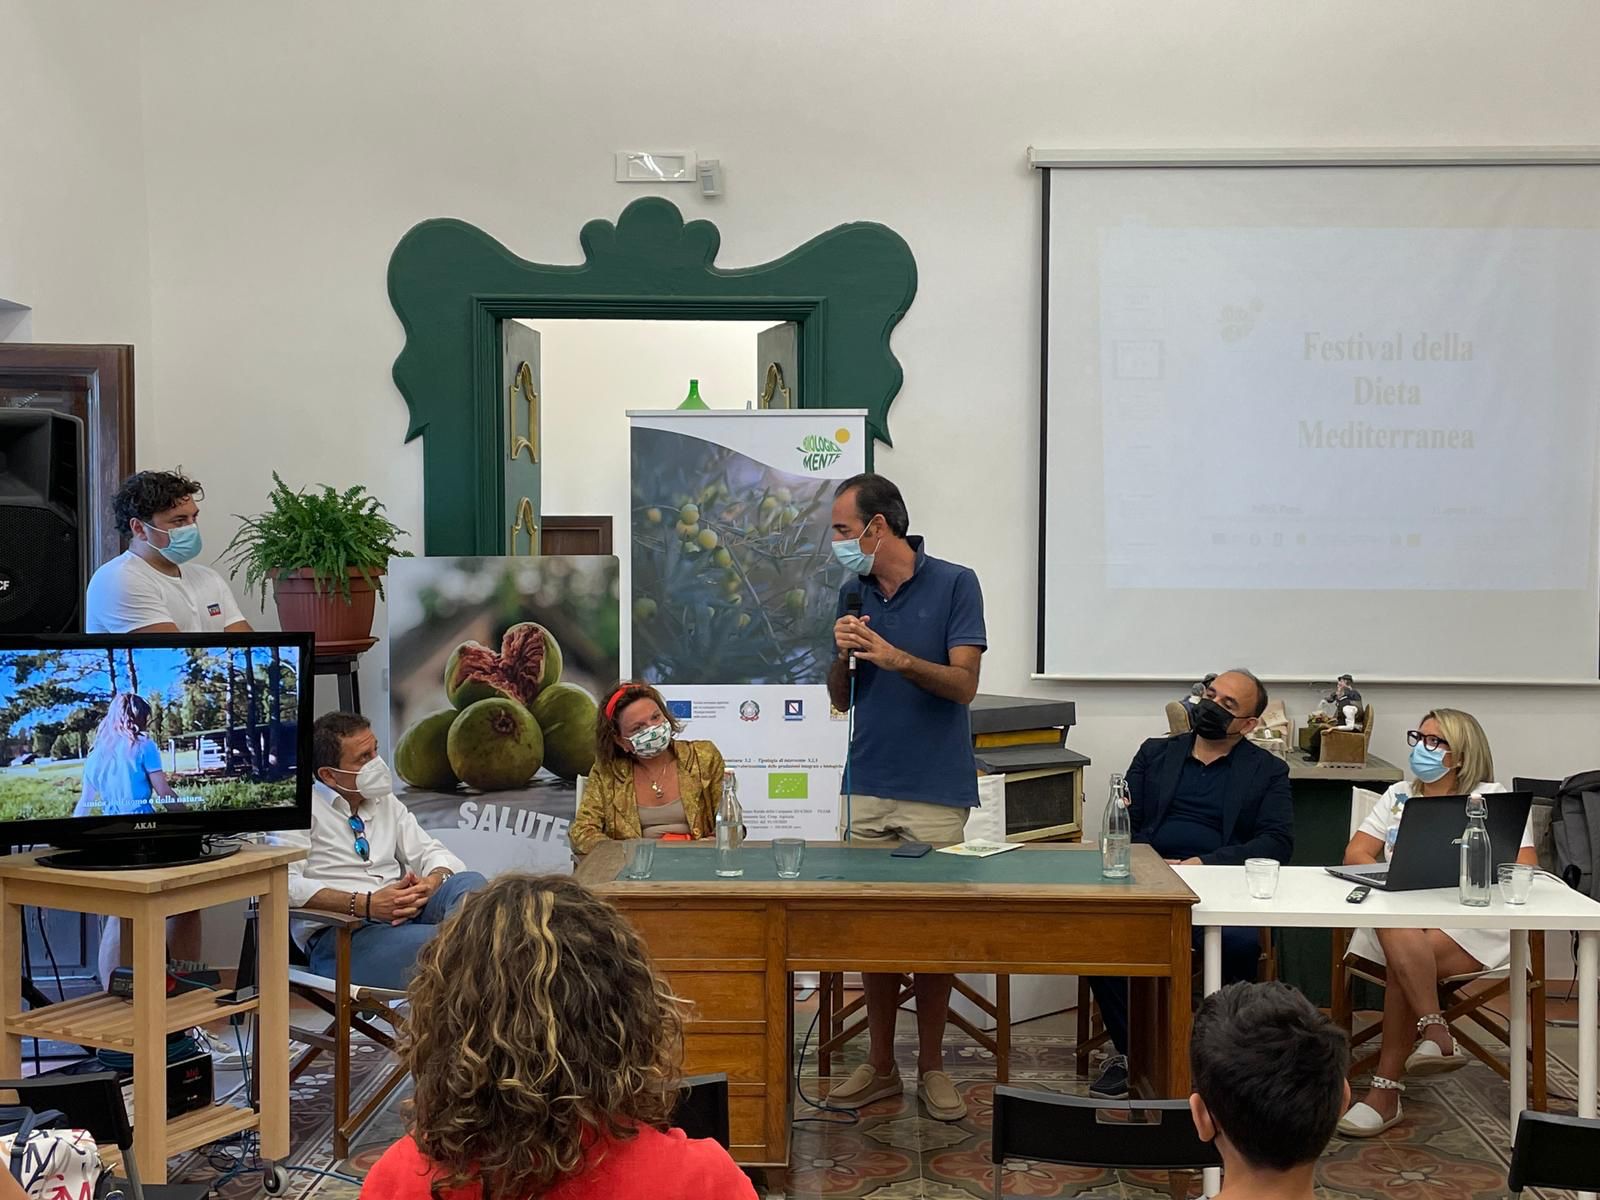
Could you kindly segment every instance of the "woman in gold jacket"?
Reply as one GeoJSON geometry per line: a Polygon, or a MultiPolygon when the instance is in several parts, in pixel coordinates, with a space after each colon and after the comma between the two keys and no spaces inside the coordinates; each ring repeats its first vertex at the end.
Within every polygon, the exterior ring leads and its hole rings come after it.
{"type": "Polygon", "coordinates": [[[639,681],[625,681],[612,690],[597,716],[596,759],[568,836],[574,853],[582,856],[602,841],[648,837],[702,838],[712,836],[725,768],[721,754],[711,741],[677,740],[682,724],[669,714],[665,701],[654,687],[639,681]]]}

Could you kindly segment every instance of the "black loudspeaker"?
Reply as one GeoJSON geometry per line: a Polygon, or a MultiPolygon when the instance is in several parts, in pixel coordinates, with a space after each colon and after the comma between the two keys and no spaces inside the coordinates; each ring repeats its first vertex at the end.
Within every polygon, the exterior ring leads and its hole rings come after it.
{"type": "Polygon", "coordinates": [[[84,433],[81,421],[74,416],[37,410],[0,408],[0,633],[32,635],[82,631],[86,579],[87,523],[84,507],[84,433]]]}

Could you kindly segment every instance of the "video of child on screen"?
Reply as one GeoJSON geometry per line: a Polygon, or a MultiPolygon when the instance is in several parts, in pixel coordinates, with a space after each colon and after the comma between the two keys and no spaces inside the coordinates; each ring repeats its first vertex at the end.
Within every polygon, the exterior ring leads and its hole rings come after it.
{"type": "Polygon", "coordinates": [[[292,647],[102,648],[0,650],[0,821],[37,820],[250,809],[295,805],[299,652],[292,647]]]}

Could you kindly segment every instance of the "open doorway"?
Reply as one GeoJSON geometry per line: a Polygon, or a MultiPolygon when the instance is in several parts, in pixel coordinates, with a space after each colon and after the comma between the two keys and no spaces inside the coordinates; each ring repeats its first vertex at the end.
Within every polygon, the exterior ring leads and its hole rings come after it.
{"type": "MultiPolygon", "coordinates": [[[[710,409],[742,409],[760,405],[764,375],[757,339],[774,326],[772,321],[726,321],[561,319],[522,319],[516,323],[539,333],[539,507],[542,520],[564,517],[610,517],[614,546],[626,546],[630,508],[629,410],[678,408],[688,394],[691,380],[697,380],[699,397],[710,409]]],[[[631,562],[621,556],[621,595],[631,595],[631,562]]],[[[631,664],[630,624],[622,623],[621,663],[631,664]]]]}
{"type": "Polygon", "coordinates": [[[406,331],[406,343],[395,362],[394,379],[410,410],[407,438],[424,438],[424,546],[429,555],[524,554],[538,519],[537,401],[541,382],[532,367],[539,354],[513,344],[514,332],[538,339],[519,319],[667,319],[791,322],[793,369],[773,381],[774,407],[866,409],[868,438],[889,441],[888,412],[903,379],[889,339],[916,294],[916,263],[905,240],[883,224],[860,220],[828,229],[772,261],[733,268],[716,264],[722,236],[708,219],[687,220],[671,200],[648,195],[629,202],[616,221],[590,219],[579,232],[583,264],[530,262],[464,221],[443,218],[423,221],[407,232],[390,257],[388,279],[390,300],[406,331]]]}

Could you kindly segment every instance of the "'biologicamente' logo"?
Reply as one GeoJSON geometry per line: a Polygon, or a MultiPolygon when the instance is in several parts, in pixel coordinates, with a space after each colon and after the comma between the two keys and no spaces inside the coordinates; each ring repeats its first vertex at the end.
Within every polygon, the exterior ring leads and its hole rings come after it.
{"type": "Polygon", "coordinates": [[[803,468],[808,471],[821,471],[834,464],[842,455],[841,443],[847,441],[849,436],[848,430],[840,429],[835,431],[833,438],[818,434],[806,435],[797,450],[800,455],[803,468]]]}

